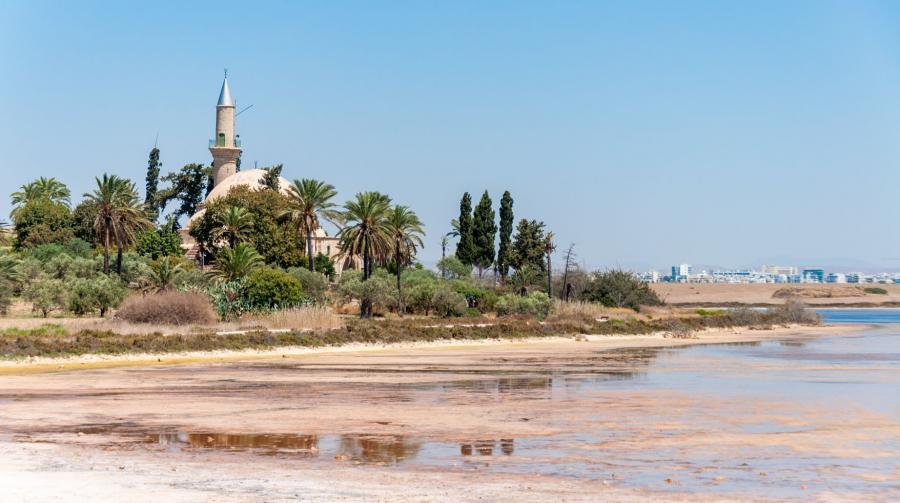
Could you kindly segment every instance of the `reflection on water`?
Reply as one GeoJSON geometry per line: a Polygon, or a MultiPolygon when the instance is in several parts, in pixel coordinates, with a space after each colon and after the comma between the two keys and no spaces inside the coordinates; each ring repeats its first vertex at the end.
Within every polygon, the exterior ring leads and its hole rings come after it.
{"type": "Polygon", "coordinates": [[[479,440],[472,443],[464,443],[460,444],[460,454],[464,456],[470,456],[474,455],[485,456],[490,456],[494,455],[494,451],[499,447],[499,452],[508,456],[513,454],[515,449],[514,439],[501,439],[499,440],[479,440]]]}
{"type": "Polygon", "coordinates": [[[421,448],[420,442],[412,441],[403,436],[397,435],[341,435],[339,453],[352,459],[372,463],[386,463],[395,464],[416,456],[421,448]]]}
{"type": "Polygon", "coordinates": [[[275,450],[299,450],[308,451],[317,447],[318,437],[314,435],[268,434],[242,434],[200,433],[160,433],[156,437],[150,436],[146,437],[149,441],[164,445],[172,445],[208,449],[252,449],[275,450]]]}

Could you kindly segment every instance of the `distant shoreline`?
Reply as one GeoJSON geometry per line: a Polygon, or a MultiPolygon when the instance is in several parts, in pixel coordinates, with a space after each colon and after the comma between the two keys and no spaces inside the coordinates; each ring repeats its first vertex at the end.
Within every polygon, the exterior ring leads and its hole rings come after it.
{"type": "Polygon", "coordinates": [[[788,289],[793,290],[797,297],[812,308],[881,308],[900,307],[900,285],[890,284],[864,284],[860,285],[850,284],[732,284],[656,283],[650,286],[669,306],[685,308],[734,307],[771,307],[783,304],[788,297],[775,297],[777,291],[788,289]],[[866,293],[863,289],[872,287],[883,289],[885,294],[866,293]]]}

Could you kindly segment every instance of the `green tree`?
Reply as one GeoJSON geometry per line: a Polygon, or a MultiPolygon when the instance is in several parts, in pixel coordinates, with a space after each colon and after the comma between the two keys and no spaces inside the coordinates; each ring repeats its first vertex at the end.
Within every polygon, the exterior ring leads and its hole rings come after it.
{"type": "Polygon", "coordinates": [[[333,281],[336,273],[333,261],[327,256],[319,252],[315,257],[314,262],[314,271],[322,274],[329,280],[333,281]]]}
{"type": "Polygon", "coordinates": [[[226,240],[230,248],[234,248],[239,241],[243,241],[253,229],[253,216],[246,208],[232,206],[227,208],[224,212],[217,214],[216,220],[218,225],[213,234],[213,240],[226,240]]]}
{"type": "Polygon", "coordinates": [[[5,253],[0,253],[0,314],[7,314],[18,279],[18,270],[19,260],[13,255],[5,253]]]}
{"type": "Polygon", "coordinates": [[[447,279],[461,279],[468,278],[472,272],[472,266],[464,264],[454,256],[449,256],[440,260],[437,265],[438,269],[441,273],[441,277],[447,279]]]}
{"type": "Polygon", "coordinates": [[[93,246],[101,245],[97,239],[96,232],[94,228],[94,224],[97,216],[97,209],[95,204],[90,200],[84,200],[74,207],[72,214],[72,229],[76,237],[89,243],[93,246]]]}
{"type": "Polygon", "coordinates": [[[67,186],[55,178],[49,178],[41,177],[22,186],[19,191],[12,193],[11,197],[11,201],[14,207],[13,216],[15,216],[17,209],[30,203],[41,200],[45,200],[68,207],[70,203],[70,192],[67,186]]]}
{"type": "Polygon", "coordinates": [[[72,214],[68,207],[61,203],[53,201],[47,198],[38,198],[27,202],[23,205],[16,208],[13,214],[13,221],[15,226],[16,236],[14,247],[19,250],[49,243],[63,243],[69,241],[75,236],[72,227],[72,214]]]}
{"type": "Polygon", "coordinates": [[[283,169],[283,163],[266,168],[262,168],[265,172],[261,180],[260,181],[264,187],[273,191],[278,192],[280,191],[280,176],[283,169]]]}
{"type": "Polygon", "coordinates": [[[267,263],[287,268],[306,264],[306,256],[302,248],[297,246],[301,239],[297,227],[291,222],[279,217],[288,207],[287,197],[281,193],[268,190],[253,190],[244,184],[231,189],[228,194],[207,204],[202,215],[191,222],[189,233],[205,249],[214,253],[221,244],[214,236],[221,215],[230,207],[243,207],[253,216],[253,226],[244,236],[244,241],[259,251],[267,263]]]}
{"type": "Polygon", "coordinates": [[[474,265],[476,254],[473,231],[472,208],[472,203],[470,194],[467,191],[463,196],[460,203],[460,214],[458,220],[459,241],[456,250],[456,257],[465,264],[470,265],[474,265]]]}
{"type": "Polygon", "coordinates": [[[308,270],[315,271],[313,244],[315,233],[320,227],[320,217],[333,222],[336,218],[335,205],[330,201],[338,194],[333,186],[322,181],[311,179],[293,180],[292,184],[288,189],[288,207],[283,214],[296,224],[300,232],[306,238],[306,254],[308,261],[308,270]]]}
{"type": "Polygon", "coordinates": [[[94,229],[103,248],[103,273],[109,275],[110,249],[114,241],[118,246],[119,254],[117,261],[117,268],[120,275],[122,271],[122,249],[127,242],[134,241],[135,232],[151,226],[144,213],[142,205],[137,200],[137,195],[132,182],[114,175],[104,174],[102,178],[95,178],[98,187],[91,193],[83,195],[96,206],[97,214],[94,224],[94,229]]]}
{"type": "MultiPolygon", "coordinates": [[[[390,210],[391,202],[389,197],[378,192],[363,192],[356,194],[356,199],[345,202],[342,218],[345,224],[339,233],[340,247],[342,255],[362,257],[363,265],[362,281],[366,282],[371,276],[374,262],[384,263],[390,252],[390,240],[386,226],[386,218],[390,210]]],[[[361,317],[370,317],[372,313],[372,304],[368,299],[363,299],[360,312],[361,317]]]]}
{"type": "Polygon", "coordinates": [[[500,234],[499,239],[499,247],[497,257],[497,269],[502,281],[506,280],[512,260],[511,238],[513,229],[514,216],[513,213],[513,200],[509,191],[505,191],[501,199],[499,215],[500,222],[499,229],[500,234]]]}
{"type": "Polygon", "coordinates": [[[147,207],[149,218],[155,222],[159,215],[159,208],[157,200],[157,195],[160,171],[162,165],[159,161],[160,151],[155,145],[149,155],[147,173],[146,175],[145,198],[144,202],[147,207]]]}
{"type": "Polygon", "coordinates": [[[487,191],[485,191],[474,211],[473,220],[473,238],[474,248],[473,265],[477,266],[479,278],[483,276],[484,270],[491,266],[494,262],[495,256],[495,239],[497,231],[497,227],[495,221],[495,212],[492,207],[492,201],[487,191]]]}
{"type": "Polygon", "coordinates": [[[66,296],[66,308],[75,315],[84,315],[97,310],[100,316],[104,317],[110,308],[115,308],[123,301],[128,294],[128,290],[119,278],[102,276],[91,278],[79,278],[68,283],[68,292],[66,296]]]}
{"type": "Polygon", "coordinates": [[[245,243],[239,243],[233,248],[223,248],[216,256],[216,261],[211,276],[222,281],[234,281],[242,279],[255,269],[264,266],[264,260],[253,247],[245,243]]]}
{"type": "Polygon", "coordinates": [[[545,248],[544,223],[533,220],[521,219],[517,226],[512,248],[510,265],[517,269],[527,266],[541,272],[545,272],[545,264],[544,260],[545,248]]]}
{"type": "Polygon", "coordinates": [[[405,206],[396,205],[389,212],[386,219],[386,228],[391,244],[393,259],[396,270],[396,280],[398,299],[398,313],[401,317],[404,313],[404,307],[401,282],[401,276],[403,267],[412,263],[418,248],[423,246],[424,229],[422,223],[415,213],[405,206]]]}
{"type": "Polygon", "coordinates": [[[40,312],[43,317],[47,318],[51,312],[65,308],[66,302],[67,287],[63,280],[41,276],[32,282],[24,289],[23,294],[24,298],[32,303],[34,310],[40,312]]]}
{"type": "Polygon", "coordinates": [[[181,256],[183,253],[181,236],[168,225],[164,225],[158,228],[146,230],[138,234],[137,238],[136,247],[137,253],[150,259],[155,260],[161,257],[176,256],[181,256]]]}
{"type": "Polygon", "coordinates": [[[176,200],[180,203],[178,209],[173,213],[174,221],[183,216],[191,216],[195,214],[206,193],[210,171],[201,164],[193,163],[182,167],[180,171],[170,173],[163,177],[162,181],[170,183],[168,187],[157,191],[156,197],[157,207],[161,211],[172,201],[176,200]]]}

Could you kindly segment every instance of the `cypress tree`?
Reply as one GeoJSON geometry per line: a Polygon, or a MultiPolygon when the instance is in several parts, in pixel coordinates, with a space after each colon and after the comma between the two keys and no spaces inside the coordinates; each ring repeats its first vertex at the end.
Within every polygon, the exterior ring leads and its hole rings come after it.
{"type": "Polygon", "coordinates": [[[473,220],[473,237],[475,254],[473,263],[478,269],[479,277],[482,277],[484,270],[489,267],[494,263],[495,253],[495,240],[497,229],[495,221],[495,212],[492,207],[492,202],[487,191],[485,191],[482,196],[479,203],[475,208],[473,220]]]}
{"type": "Polygon", "coordinates": [[[511,239],[514,219],[513,212],[513,200],[509,191],[505,191],[501,200],[499,213],[500,222],[499,229],[500,233],[499,242],[499,248],[497,256],[497,269],[501,277],[504,281],[508,275],[511,259],[511,239]]]}
{"type": "Polygon", "coordinates": [[[459,228],[459,240],[456,250],[456,256],[464,265],[473,265],[475,258],[475,249],[473,232],[472,209],[472,203],[470,193],[465,192],[460,203],[459,228]]]}
{"type": "Polygon", "coordinates": [[[159,160],[160,151],[155,145],[149,155],[146,179],[145,206],[146,205],[152,221],[157,219],[159,211],[159,205],[156,196],[157,196],[158,186],[161,164],[159,160]]]}

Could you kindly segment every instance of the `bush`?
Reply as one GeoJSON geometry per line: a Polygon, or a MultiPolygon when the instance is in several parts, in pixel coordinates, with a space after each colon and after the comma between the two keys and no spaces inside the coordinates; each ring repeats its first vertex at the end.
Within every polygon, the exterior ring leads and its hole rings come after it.
{"type": "Polygon", "coordinates": [[[455,283],[455,288],[457,292],[463,295],[466,300],[468,307],[477,309],[482,313],[490,312],[494,311],[498,296],[493,290],[478,286],[468,281],[458,279],[455,283]]]}
{"type": "Polygon", "coordinates": [[[886,289],[879,287],[866,287],[868,288],[864,288],[864,292],[868,294],[885,295],[888,293],[886,289]]]}
{"type": "Polygon", "coordinates": [[[146,296],[134,296],[126,299],[117,313],[117,318],[134,323],[139,323],[173,325],[208,324],[216,321],[216,315],[208,297],[204,294],[185,292],[166,291],[146,296]]]}
{"type": "Polygon", "coordinates": [[[820,323],[821,319],[818,313],[808,308],[804,302],[794,299],[789,299],[782,305],[768,310],[768,314],[778,322],[783,323],[812,324],[816,324],[820,323]]]}
{"type": "Polygon", "coordinates": [[[266,267],[260,267],[249,273],[245,281],[246,289],[246,300],[253,309],[281,309],[298,306],[304,303],[303,289],[300,281],[292,275],[286,272],[266,267]]]}
{"type": "Polygon", "coordinates": [[[650,306],[662,305],[663,302],[647,283],[642,282],[632,273],[620,270],[611,270],[594,273],[593,277],[585,289],[584,295],[586,299],[595,302],[599,302],[608,307],[627,307],[639,312],[641,305],[650,306]]]}
{"type": "Polygon", "coordinates": [[[220,318],[227,320],[237,318],[245,312],[252,310],[252,306],[248,302],[245,297],[245,285],[243,280],[237,280],[235,281],[223,281],[215,283],[209,290],[208,293],[220,318]]]}
{"type": "Polygon", "coordinates": [[[431,300],[431,304],[435,314],[444,317],[455,317],[462,316],[466,313],[467,303],[464,296],[444,285],[440,285],[434,292],[431,300]]]}
{"type": "Polygon", "coordinates": [[[325,301],[325,296],[328,286],[328,281],[324,273],[316,272],[312,272],[305,268],[298,267],[296,268],[291,268],[287,271],[300,281],[303,291],[307,298],[316,302],[321,303],[325,301]]]}
{"type": "Polygon", "coordinates": [[[68,310],[77,315],[84,315],[97,310],[102,318],[109,309],[119,306],[128,294],[127,288],[115,277],[101,275],[92,279],[79,278],[70,283],[66,301],[66,306],[68,310]]]}
{"type": "Polygon", "coordinates": [[[314,258],[314,271],[326,276],[329,281],[333,281],[336,273],[333,262],[329,257],[319,252],[314,258]]]}
{"type": "Polygon", "coordinates": [[[499,298],[496,304],[496,308],[497,314],[501,316],[514,315],[529,315],[541,319],[546,318],[549,314],[551,310],[551,302],[548,296],[542,292],[533,292],[527,296],[513,295],[505,295],[499,298]]]}

